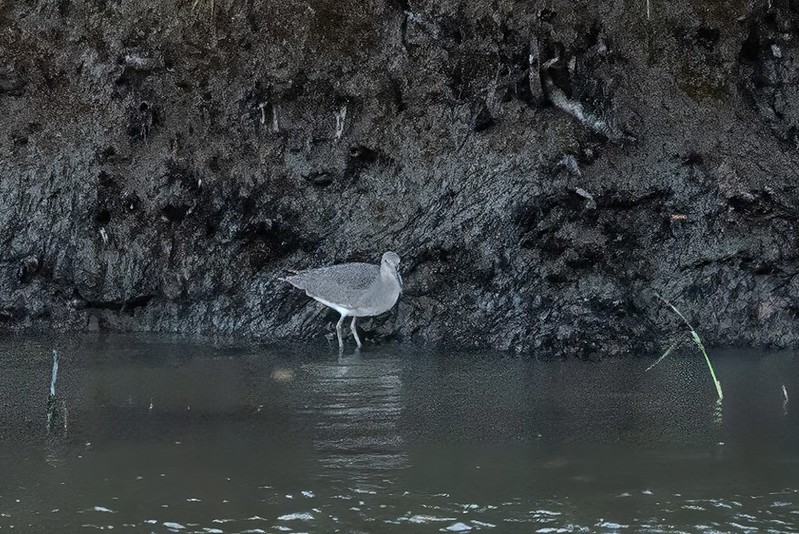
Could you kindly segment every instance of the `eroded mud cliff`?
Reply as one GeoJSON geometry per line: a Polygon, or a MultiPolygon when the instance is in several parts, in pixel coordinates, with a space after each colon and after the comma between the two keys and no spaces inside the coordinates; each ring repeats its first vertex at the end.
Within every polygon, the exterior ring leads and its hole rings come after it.
{"type": "Polygon", "coordinates": [[[394,312],[362,324],[367,339],[397,339],[510,349],[526,354],[591,356],[656,350],[676,322],[652,296],[658,291],[684,309],[710,344],[795,345],[799,339],[799,248],[796,227],[799,216],[799,3],[793,1],[655,2],[636,1],[596,2],[310,0],[304,3],[266,0],[115,1],[7,0],[0,5],[0,328],[114,329],[300,338],[326,333],[337,316],[276,279],[288,270],[344,261],[377,261],[385,249],[400,253],[406,290],[394,312]]]}

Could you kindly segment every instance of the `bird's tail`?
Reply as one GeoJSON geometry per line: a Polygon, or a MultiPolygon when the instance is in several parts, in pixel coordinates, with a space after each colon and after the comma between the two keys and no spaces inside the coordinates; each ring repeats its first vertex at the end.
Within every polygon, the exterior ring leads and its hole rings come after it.
{"type": "Polygon", "coordinates": [[[288,278],[292,278],[290,277],[299,273],[299,271],[290,269],[286,269],[287,272],[290,273],[289,276],[282,277],[278,277],[278,280],[283,282],[292,283],[290,279],[288,278]]]}

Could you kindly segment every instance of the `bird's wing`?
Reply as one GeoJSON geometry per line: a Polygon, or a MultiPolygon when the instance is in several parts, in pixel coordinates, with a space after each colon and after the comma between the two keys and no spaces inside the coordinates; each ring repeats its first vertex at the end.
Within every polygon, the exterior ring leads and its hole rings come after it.
{"type": "Polygon", "coordinates": [[[304,289],[309,296],[320,299],[346,307],[354,307],[360,295],[373,283],[378,279],[380,271],[378,266],[364,263],[351,263],[306,270],[284,279],[299,289],[304,289]]]}

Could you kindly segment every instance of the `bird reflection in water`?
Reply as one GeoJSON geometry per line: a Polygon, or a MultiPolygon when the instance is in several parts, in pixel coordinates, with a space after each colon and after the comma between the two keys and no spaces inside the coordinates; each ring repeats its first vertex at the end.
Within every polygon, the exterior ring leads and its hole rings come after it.
{"type": "Polygon", "coordinates": [[[302,368],[311,378],[310,388],[314,401],[307,407],[307,413],[315,419],[314,446],[328,468],[362,469],[368,471],[407,467],[408,461],[399,427],[402,405],[402,386],[399,361],[396,357],[364,357],[357,350],[349,356],[340,356],[334,361],[320,361],[307,364],[302,368]]]}

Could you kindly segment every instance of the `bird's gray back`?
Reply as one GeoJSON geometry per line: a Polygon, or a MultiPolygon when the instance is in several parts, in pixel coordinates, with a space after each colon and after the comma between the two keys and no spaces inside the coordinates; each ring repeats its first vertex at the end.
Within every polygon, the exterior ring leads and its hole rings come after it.
{"type": "Polygon", "coordinates": [[[309,296],[321,298],[326,301],[346,307],[355,307],[364,294],[380,277],[380,266],[364,263],[349,263],[305,270],[284,279],[299,289],[304,289],[309,296]]]}

